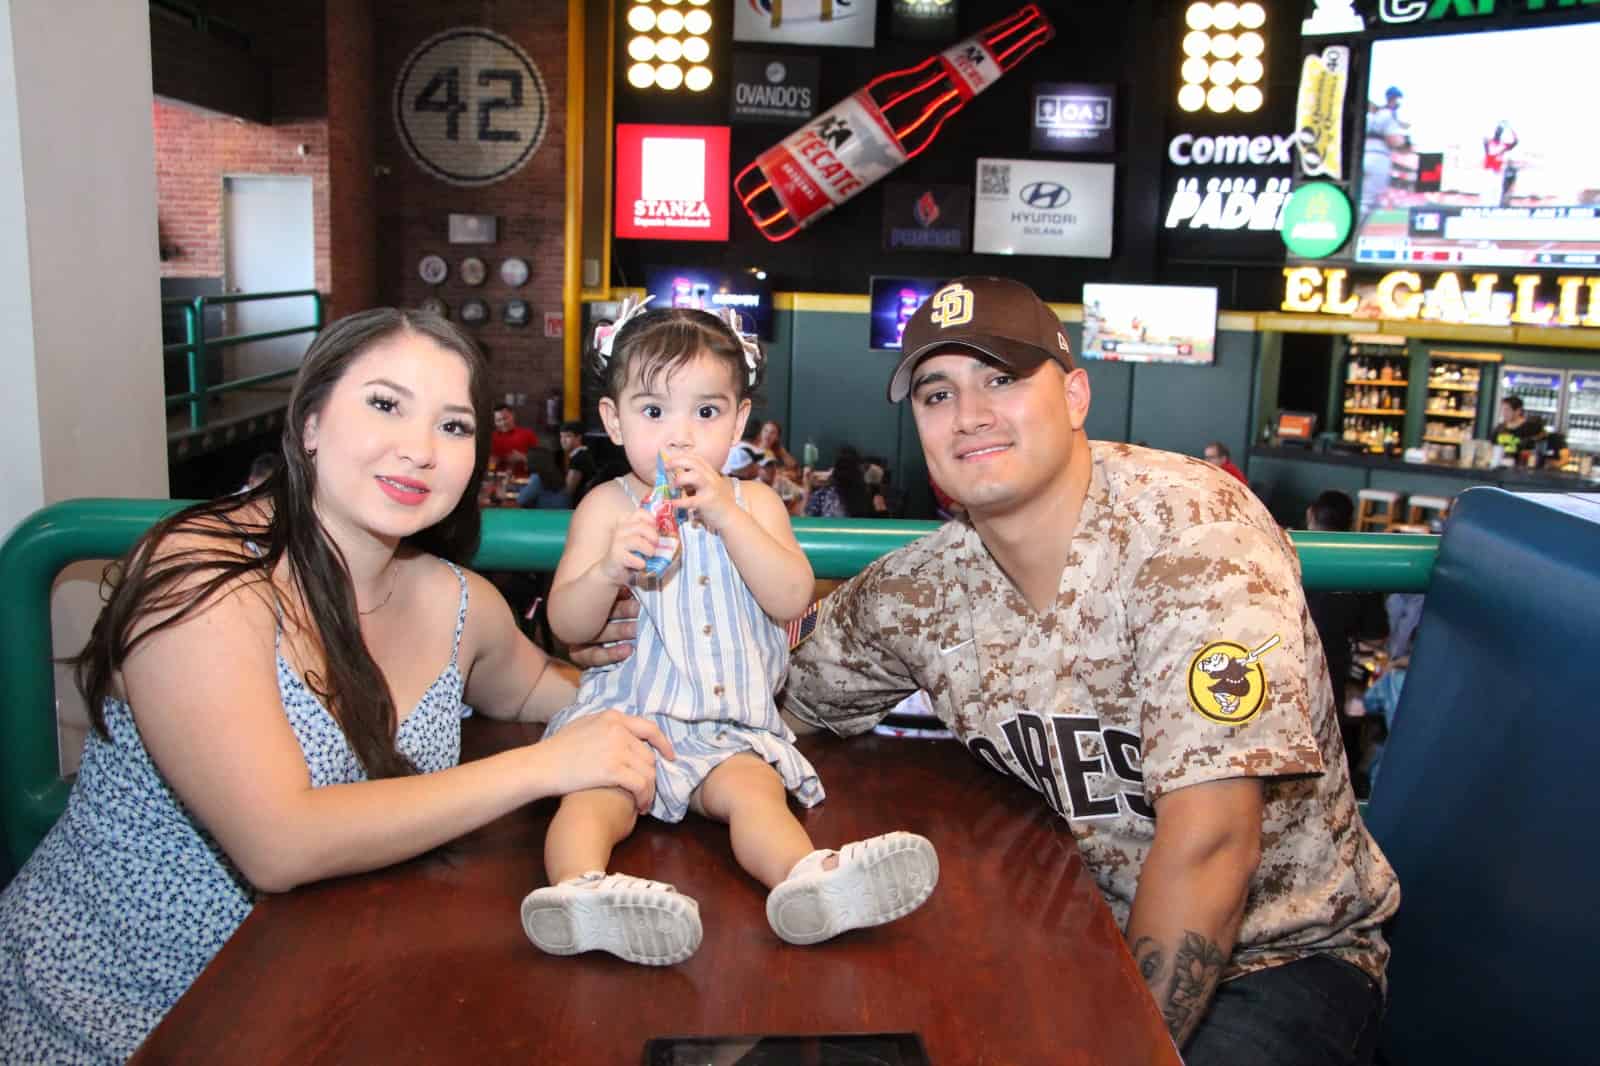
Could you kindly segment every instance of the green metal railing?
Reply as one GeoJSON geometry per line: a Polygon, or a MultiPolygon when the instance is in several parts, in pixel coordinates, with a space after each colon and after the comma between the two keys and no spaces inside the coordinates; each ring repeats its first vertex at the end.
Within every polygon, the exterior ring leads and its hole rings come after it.
{"type": "MultiPolygon", "coordinates": [[[[0,817],[11,858],[18,868],[62,811],[69,786],[59,777],[52,654],[70,654],[78,649],[51,649],[50,588],[61,570],[75,561],[118,558],[156,520],[184,505],[186,501],[83,499],[50,505],[22,521],[0,549],[0,689],[6,701],[0,712],[0,817]]],[[[1294,533],[1307,589],[1422,591],[1427,588],[1437,553],[1437,538],[1416,535],[1294,533]]],[[[938,528],[932,522],[796,519],[796,535],[819,578],[850,577],[882,555],[938,528]]],[[[564,546],[570,512],[497,509],[484,513],[482,545],[472,565],[487,570],[554,570],[564,546]]]]}
{"type": "Polygon", "coordinates": [[[185,341],[164,345],[164,352],[186,354],[188,392],[167,395],[166,402],[169,411],[188,403],[190,428],[205,427],[209,397],[290,377],[298,372],[299,365],[231,381],[212,384],[207,381],[206,362],[209,352],[232,346],[306,333],[320,332],[324,323],[324,304],[322,294],[314,289],[265,293],[241,293],[213,296],[205,295],[193,298],[167,298],[162,300],[163,307],[177,307],[184,313],[185,341]],[[313,301],[312,324],[255,333],[208,338],[204,335],[205,310],[210,307],[269,300],[308,297],[313,301]]]}

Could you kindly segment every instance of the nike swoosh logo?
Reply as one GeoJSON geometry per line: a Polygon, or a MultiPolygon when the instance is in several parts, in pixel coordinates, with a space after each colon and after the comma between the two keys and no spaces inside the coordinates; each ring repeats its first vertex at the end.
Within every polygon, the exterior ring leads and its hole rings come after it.
{"type": "Polygon", "coordinates": [[[948,655],[960,650],[974,643],[975,638],[969,638],[966,640],[946,648],[940,648],[940,655],[948,655]]]}

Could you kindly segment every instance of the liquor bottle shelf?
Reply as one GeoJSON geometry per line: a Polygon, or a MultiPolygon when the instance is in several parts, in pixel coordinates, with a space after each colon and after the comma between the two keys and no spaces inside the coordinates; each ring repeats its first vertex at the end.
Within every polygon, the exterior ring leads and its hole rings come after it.
{"type": "Polygon", "coordinates": [[[1351,415],[1404,416],[1406,411],[1402,408],[1381,409],[1377,408],[1344,408],[1344,414],[1351,415]]]}

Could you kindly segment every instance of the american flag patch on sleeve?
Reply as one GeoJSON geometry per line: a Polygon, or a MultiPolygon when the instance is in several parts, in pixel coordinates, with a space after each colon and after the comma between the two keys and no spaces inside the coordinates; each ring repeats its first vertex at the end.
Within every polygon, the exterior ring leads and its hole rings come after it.
{"type": "Polygon", "coordinates": [[[807,639],[813,632],[817,623],[821,600],[813,603],[803,614],[787,624],[786,629],[789,650],[792,651],[807,639]]]}

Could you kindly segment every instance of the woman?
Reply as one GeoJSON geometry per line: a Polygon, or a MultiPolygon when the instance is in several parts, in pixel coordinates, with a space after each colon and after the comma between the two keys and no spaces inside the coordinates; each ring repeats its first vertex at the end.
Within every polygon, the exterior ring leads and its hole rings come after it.
{"type": "Polygon", "coordinates": [[[800,470],[800,463],[784,447],[781,440],[782,424],[774,420],[768,420],[762,424],[756,439],[756,444],[763,457],[775,460],[779,468],[778,473],[792,479],[798,477],[800,470]]]}
{"type": "Polygon", "coordinates": [[[867,518],[880,517],[886,509],[882,497],[865,481],[865,472],[859,452],[853,446],[845,445],[839,449],[827,483],[811,491],[805,505],[804,513],[810,517],[838,517],[867,518]]]}
{"type": "Polygon", "coordinates": [[[487,716],[545,720],[574,695],[572,678],[521,637],[501,596],[485,580],[458,567],[476,548],[480,524],[476,488],[487,464],[490,414],[483,361],[472,341],[436,316],[380,308],[334,322],[308,350],[289,403],[281,469],[249,493],[187,508],[153,527],[109,574],[110,597],[75,665],[95,724],[66,811],[0,899],[0,1023],[8,1057],[17,1061],[122,1061],[136,1048],[248,913],[258,894],[385,866],[429,850],[534,799],[585,788],[619,786],[648,810],[655,776],[650,746],[671,750],[649,723],[610,713],[556,738],[458,766],[462,699],[487,716]]]}

